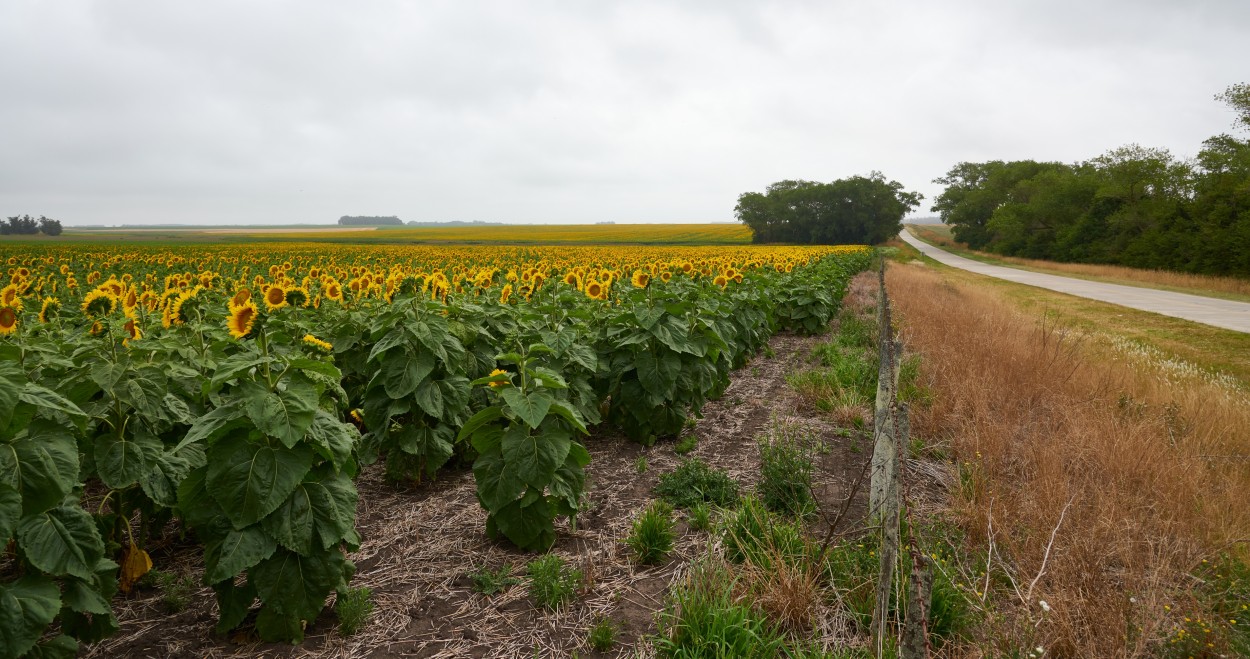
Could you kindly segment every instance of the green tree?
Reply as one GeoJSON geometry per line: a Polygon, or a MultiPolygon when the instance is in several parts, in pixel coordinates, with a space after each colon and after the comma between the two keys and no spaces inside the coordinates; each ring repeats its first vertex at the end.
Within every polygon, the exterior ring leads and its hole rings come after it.
{"type": "Polygon", "coordinates": [[[755,243],[781,242],[815,244],[877,244],[889,239],[900,231],[903,217],[921,203],[921,194],[905,191],[900,183],[888,180],[879,172],[874,171],[867,176],[856,176],[827,183],[798,180],[785,180],[770,184],[764,193],[750,192],[740,195],[734,211],[738,219],[752,229],[755,243]]]}
{"type": "Polygon", "coordinates": [[[56,220],[41,216],[39,219],[39,231],[49,236],[59,236],[62,232],[62,227],[60,222],[56,220]]]}
{"type": "MultiPolygon", "coordinates": [[[[959,163],[936,182],[947,186],[933,206],[957,239],[977,248],[1005,254],[1069,261],[1115,263],[1137,267],[1160,268],[1203,273],[1250,275],[1250,143],[1227,134],[1208,138],[1195,161],[1180,160],[1166,150],[1130,144],[1074,165],[1030,161],[959,163]]],[[[1250,129],[1250,85],[1238,84],[1217,96],[1238,114],[1236,125],[1250,129]]]]}
{"type": "Polygon", "coordinates": [[[1233,124],[1244,129],[1250,129],[1250,83],[1239,83],[1228,87],[1224,92],[1215,96],[1215,99],[1229,105],[1238,115],[1233,124]]]}

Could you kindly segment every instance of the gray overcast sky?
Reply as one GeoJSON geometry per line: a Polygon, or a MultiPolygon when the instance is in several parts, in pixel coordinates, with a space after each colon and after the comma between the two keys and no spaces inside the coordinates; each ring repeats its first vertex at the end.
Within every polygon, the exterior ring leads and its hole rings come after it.
{"type": "Polygon", "coordinates": [[[958,161],[1029,158],[1076,162],[1134,141],[1192,157],[1205,137],[1232,130],[1233,113],[1211,98],[1232,83],[1250,82],[1250,2],[1189,0],[748,2],[744,0],[672,2],[410,2],[83,0],[4,0],[0,5],[0,214],[44,214],[72,224],[333,222],[342,214],[395,214],[406,220],[591,221],[731,221],[737,195],[789,177],[826,181],[877,170],[926,196],[922,216],[941,187],[930,183],[958,161]]]}

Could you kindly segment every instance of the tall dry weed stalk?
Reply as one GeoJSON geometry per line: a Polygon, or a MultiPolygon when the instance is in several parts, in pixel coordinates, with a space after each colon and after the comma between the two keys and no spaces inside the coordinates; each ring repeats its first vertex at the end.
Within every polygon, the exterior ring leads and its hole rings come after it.
{"type": "MultiPolygon", "coordinates": [[[[1157,651],[1170,623],[1166,605],[1174,607],[1192,585],[1187,576],[1201,559],[1220,551],[1243,552],[1250,533],[1250,406],[1202,378],[1168,383],[1147,364],[1115,359],[1053,320],[1023,314],[989,290],[951,283],[923,265],[891,267],[887,279],[907,351],[922,354],[922,376],[935,391],[935,404],[914,411],[913,434],[927,440],[949,442],[964,483],[954,501],[955,513],[974,550],[1003,566],[1011,581],[999,591],[1010,594],[989,607],[1009,615],[987,617],[986,636],[1017,648],[1046,647],[1047,656],[1113,657],[1142,656],[1157,651]]],[[[983,651],[997,655],[1008,648],[991,645],[983,651]]]]}

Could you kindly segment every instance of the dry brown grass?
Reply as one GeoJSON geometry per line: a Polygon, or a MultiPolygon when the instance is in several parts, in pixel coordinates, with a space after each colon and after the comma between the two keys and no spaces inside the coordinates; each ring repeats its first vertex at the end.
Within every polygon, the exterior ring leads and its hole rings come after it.
{"type": "Polygon", "coordinates": [[[1009,265],[1041,271],[1126,284],[1156,287],[1197,294],[1222,294],[1242,298],[1250,298],[1250,279],[1194,274],[1162,270],[1148,270],[1115,265],[1070,263],[1005,256],[971,250],[964,244],[954,241],[946,227],[937,227],[913,225],[912,230],[924,240],[940,247],[956,250],[1009,265]]]}
{"type": "Polygon", "coordinates": [[[929,441],[949,443],[960,468],[962,485],[954,503],[956,517],[981,557],[995,547],[991,560],[1011,577],[985,606],[1003,615],[987,616],[984,654],[999,655],[1011,648],[1045,646],[1048,656],[1116,657],[1154,655],[1171,622],[1165,606],[1184,596],[1187,575],[1202,558],[1232,546],[1241,551],[1250,532],[1250,507],[1244,504],[1250,488],[1250,407],[1243,396],[1199,376],[1165,380],[1150,361],[1112,360],[1102,347],[1024,313],[990,289],[952,282],[924,266],[904,265],[891,267],[887,278],[908,350],[923,355],[922,376],[935,391],[935,404],[915,411],[913,433],[929,441]]]}

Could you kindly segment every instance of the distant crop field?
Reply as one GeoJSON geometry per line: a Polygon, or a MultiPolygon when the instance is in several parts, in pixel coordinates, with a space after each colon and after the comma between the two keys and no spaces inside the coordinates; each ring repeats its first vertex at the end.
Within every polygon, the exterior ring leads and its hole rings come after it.
{"type": "Polygon", "coordinates": [[[738,224],[615,224],[611,225],[514,225],[427,227],[302,227],[286,230],[281,227],[118,229],[89,229],[67,230],[65,237],[93,240],[219,242],[262,241],[295,241],[379,244],[448,243],[487,244],[588,244],[733,245],[750,243],[752,234],[746,226],[738,224]]]}

